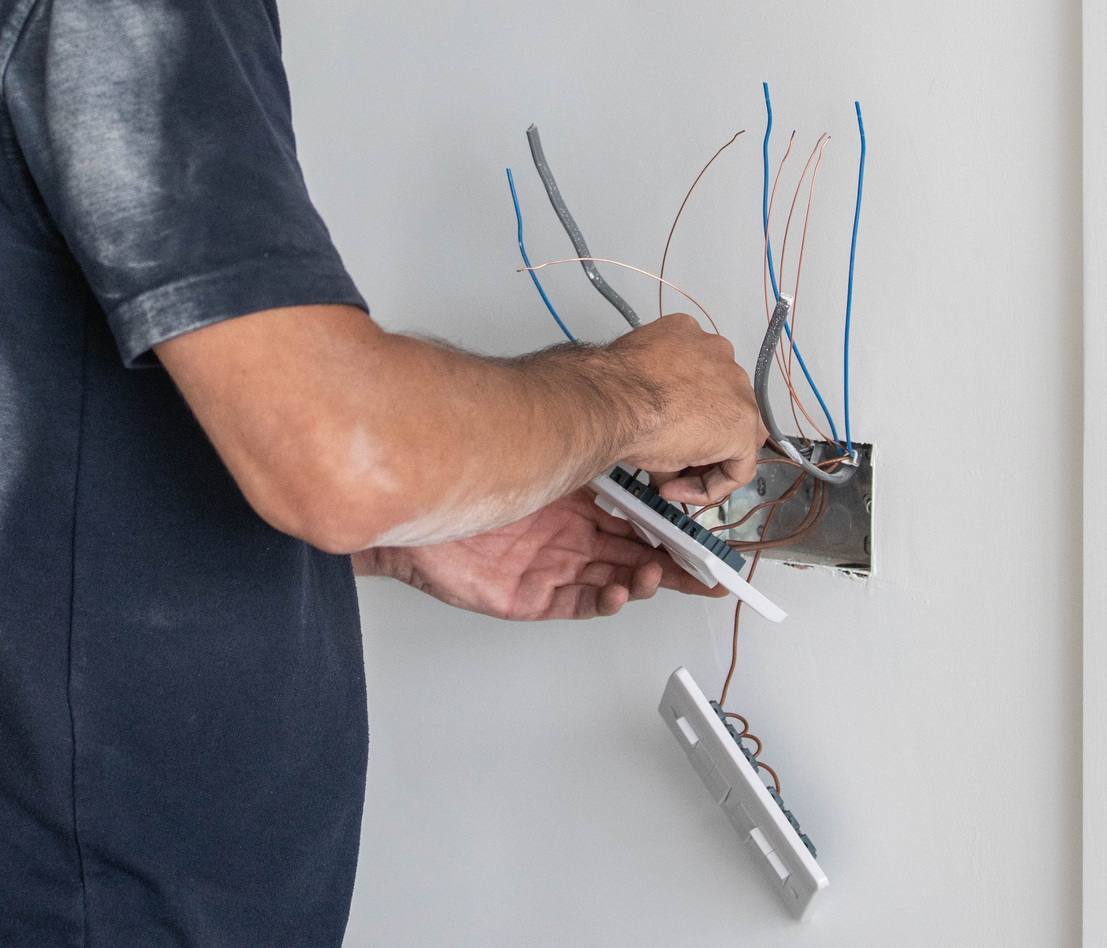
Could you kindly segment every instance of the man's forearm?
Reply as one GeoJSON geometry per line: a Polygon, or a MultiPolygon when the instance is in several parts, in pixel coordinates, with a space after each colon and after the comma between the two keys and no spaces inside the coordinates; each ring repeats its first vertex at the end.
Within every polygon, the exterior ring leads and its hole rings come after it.
{"type": "MultiPolygon", "coordinates": [[[[626,459],[652,470],[671,471],[724,461],[734,469],[719,482],[722,489],[752,477],[760,424],[747,376],[734,362],[732,348],[722,337],[705,335],[689,316],[664,317],[603,347],[558,347],[514,360],[484,358],[379,329],[362,310],[344,306],[312,306],[262,312],[210,326],[160,344],[156,349],[251,505],[274,526],[333,552],[348,552],[376,545],[414,545],[474,534],[517,519],[582,484],[615,460],[626,459]]],[[[683,487],[689,500],[698,488],[683,487]]]]}
{"type": "Polygon", "coordinates": [[[517,359],[488,359],[379,329],[359,310],[346,307],[307,307],[253,314],[165,343],[157,349],[252,505],[269,521],[326,549],[345,552],[370,546],[428,543],[474,533],[512,521],[575,488],[622,455],[651,420],[650,391],[618,355],[603,349],[560,347],[517,359]],[[180,343],[188,344],[191,372],[180,371],[180,343]]]}
{"type": "Polygon", "coordinates": [[[382,362],[390,368],[365,388],[363,410],[389,458],[384,478],[365,469],[354,476],[359,480],[377,482],[388,498],[394,521],[372,539],[375,545],[403,545],[435,542],[472,534],[512,522],[581,485],[624,454],[661,416],[648,387],[635,377],[634,368],[614,350],[565,345],[516,359],[487,359],[402,336],[388,336],[381,342],[382,362]]]}

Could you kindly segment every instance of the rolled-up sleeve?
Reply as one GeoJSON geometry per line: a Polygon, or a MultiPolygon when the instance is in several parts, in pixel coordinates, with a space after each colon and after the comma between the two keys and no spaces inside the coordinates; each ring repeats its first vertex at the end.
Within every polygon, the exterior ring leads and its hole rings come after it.
{"type": "Polygon", "coordinates": [[[297,159],[275,7],[269,0],[37,0],[5,70],[3,90],[18,145],[52,223],[72,253],[104,311],[127,366],[148,361],[151,347],[174,336],[240,315],[285,306],[340,302],[366,308],[308,195],[297,159]]]}

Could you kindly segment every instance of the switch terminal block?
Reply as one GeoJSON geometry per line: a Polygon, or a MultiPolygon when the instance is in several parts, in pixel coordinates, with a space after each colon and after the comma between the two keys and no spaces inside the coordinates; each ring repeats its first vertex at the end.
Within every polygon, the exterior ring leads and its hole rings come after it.
{"type": "Polygon", "coordinates": [[[624,467],[616,465],[592,480],[591,486],[596,492],[596,504],[609,513],[629,521],[638,536],[655,547],[663,546],[676,562],[688,572],[709,586],[723,585],[766,619],[780,623],[787,614],[743,579],[738,572],[746,562],[743,557],[673,504],[668,502],[624,467]]]}

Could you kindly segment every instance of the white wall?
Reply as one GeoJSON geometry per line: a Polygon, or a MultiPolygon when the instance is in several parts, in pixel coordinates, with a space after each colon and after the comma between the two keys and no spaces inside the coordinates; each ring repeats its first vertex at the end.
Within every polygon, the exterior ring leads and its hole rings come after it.
{"type": "MultiPolygon", "coordinates": [[[[1058,0],[941,0],[932,4],[748,2],[359,3],[352,0],[283,0],[285,45],[303,161],[312,191],[379,322],[506,355],[559,340],[518,260],[504,166],[516,170],[532,259],[570,255],[530,164],[524,128],[537,121],[552,165],[595,253],[656,269],[672,215],[699,166],[740,126],[751,129],[704,179],[673,244],[670,277],[701,299],[750,365],[763,327],[759,246],[761,79],[772,83],[777,153],[791,127],[805,153],[821,130],[831,131],[805,267],[804,351],[840,417],[840,333],[857,146],[852,100],[864,107],[870,151],[854,310],[854,431],[879,446],[877,575],[867,582],[765,563],[758,580],[792,615],[780,628],[746,615],[733,706],[748,715],[832,883],[820,914],[804,927],[787,918],[655,712],[667,674],[682,663],[713,693],[725,673],[730,606],[662,595],[605,621],[518,626],[456,612],[389,581],[361,586],[373,741],[361,866],[347,941],[350,946],[881,946],[1074,946],[1080,939],[1080,4],[1058,0]]],[[[609,339],[623,326],[573,266],[545,280],[571,326],[589,339],[609,339]]],[[[653,284],[610,269],[608,279],[645,314],[657,303],[653,284]]]]}

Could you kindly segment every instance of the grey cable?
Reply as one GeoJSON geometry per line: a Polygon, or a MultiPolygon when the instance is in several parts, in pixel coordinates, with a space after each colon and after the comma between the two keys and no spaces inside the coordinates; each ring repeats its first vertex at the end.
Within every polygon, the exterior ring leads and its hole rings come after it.
{"type": "Polygon", "coordinates": [[[784,436],[775,422],[768,396],[768,386],[773,359],[785,324],[791,312],[793,299],[782,295],[778,299],[756,362],[754,386],[755,397],[764,423],[772,438],[788,458],[798,464],[805,472],[818,479],[834,485],[843,484],[851,478],[858,468],[852,458],[843,458],[843,463],[837,471],[831,473],[821,469],[804,456],[791,440],[784,436]]]}
{"type": "MultiPolygon", "coordinates": [[[[526,130],[533,161],[555,211],[572,242],[578,258],[592,256],[578,226],[566,206],[544,155],[537,127],[533,124],[526,130]]],[[[592,261],[582,261],[582,267],[593,285],[621,314],[633,329],[642,323],[634,310],[605,280],[592,261]]]]}

